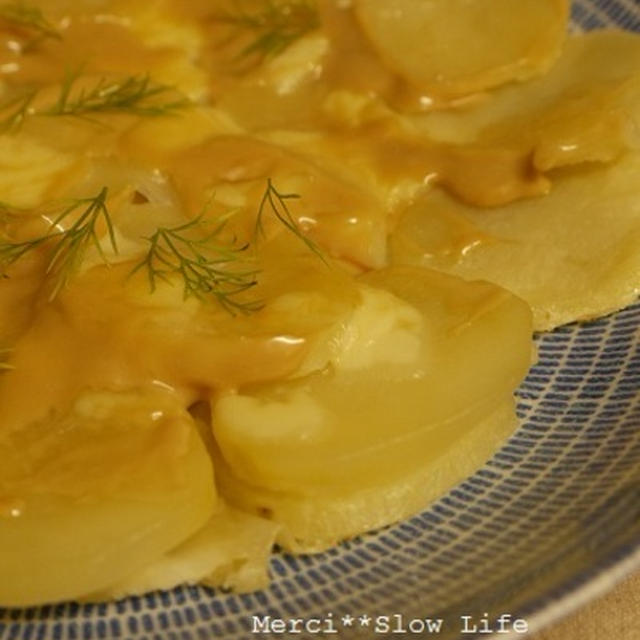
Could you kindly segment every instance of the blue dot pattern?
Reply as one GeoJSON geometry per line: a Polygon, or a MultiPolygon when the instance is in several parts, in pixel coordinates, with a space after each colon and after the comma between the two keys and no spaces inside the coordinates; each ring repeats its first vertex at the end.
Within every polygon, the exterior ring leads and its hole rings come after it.
{"type": "MultiPolygon", "coordinates": [[[[518,391],[519,430],[486,466],[424,512],[407,521],[354,540],[320,555],[292,557],[277,553],[271,561],[272,583],[267,590],[243,596],[197,587],[186,587],[105,604],[70,603],[20,610],[0,610],[0,640],[207,640],[215,637],[236,640],[260,637],[252,632],[252,615],[305,619],[332,616],[340,638],[374,637],[373,630],[339,625],[341,615],[403,615],[406,619],[428,616],[454,620],[465,614],[496,616],[505,611],[544,624],[555,617],[554,603],[571,604],[589,585],[604,577],[640,567],[640,308],[639,304],[590,324],[565,327],[537,338],[539,360],[518,391]]],[[[578,0],[572,6],[572,28],[585,30],[615,25],[640,32],[640,0],[578,0]]],[[[439,638],[461,638],[459,624],[442,628],[439,638]]]]}

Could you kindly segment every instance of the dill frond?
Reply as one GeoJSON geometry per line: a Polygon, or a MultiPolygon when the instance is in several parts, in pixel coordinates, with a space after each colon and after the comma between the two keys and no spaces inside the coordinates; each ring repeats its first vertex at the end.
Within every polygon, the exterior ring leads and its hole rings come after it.
{"type": "Polygon", "coordinates": [[[4,117],[0,119],[0,132],[3,133],[15,131],[21,127],[27,117],[35,113],[31,106],[33,101],[38,91],[32,90],[23,95],[11,100],[0,107],[0,113],[5,112],[9,112],[4,117]]]}
{"type": "Polygon", "coordinates": [[[171,87],[153,82],[149,74],[129,76],[119,80],[111,80],[101,77],[93,86],[86,89],[75,90],[79,75],[75,73],[67,76],[62,84],[57,102],[39,112],[41,115],[86,117],[91,114],[109,112],[123,112],[143,116],[156,116],[169,114],[188,105],[188,99],[173,96],[165,101],[154,101],[158,98],[174,91],[171,87]]]}
{"type": "Polygon", "coordinates": [[[171,228],[159,227],[152,236],[146,238],[150,246],[144,257],[131,271],[131,276],[142,269],[146,272],[151,292],[155,292],[159,281],[170,282],[173,276],[182,281],[184,298],[194,297],[201,299],[212,297],[226,310],[234,315],[239,312],[245,314],[258,310],[261,304],[237,299],[236,296],[256,285],[256,270],[251,268],[237,269],[238,264],[246,264],[244,253],[247,247],[237,247],[219,243],[218,239],[227,221],[218,222],[210,232],[203,232],[206,222],[201,215],[183,224],[171,228]]]}
{"type": "Polygon", "coordinates": [[[52,221],[46,234],[30,240],[19,242],[0,241],[0,274],[6,277],[8,267],[41,246],[50,245],[51,248],[45,274],[53,278],[54,285],[49,299],[53,299],[79,269],[89,247],[94,246],[105,263],[109,264],[98,235],[98,225],[102,222],[106,226],[108,239],[112,249],[117,255],[118,251],[113,225],[106,204],[108,189],[104,187],[97,196],[75,200],[69,205],[52,221]],[[63,223],[79,210],[81,212],[67,229],[63,229],[63,223]]]}
{"type": "Polygon", "coordinates": [[[0,275],[7,278],[6,269],[19,260],[25,255],[36,249],[49,240],[60,235],[61,232],[44,235],[32,240],[15,243],[7,241],[0,241],[0,275]]]}
{"type": "Polygon", "coordinates": [[[218,13],[213,16],[214,22],[230,26],[238,38],[246,35],[251,39],[242,48],[235,58],[235,62],[245,64],[250,67],[259,65],[267,59],[277,56],[302,37],[320,26],[320,21],[316,3],[312,0],[261,0],[258,8],[251,10],[244,8],[240,2],[231,10],[218,13]]]}
{"type": "Polygon", "coordinates": [[[48,21],[42,12],[39,7],[31,5],[25,2],[17,1],[15,2],[9,2],[0,4],[0,19],[17,28],[33,33],[34,37],[24,45],[23,50],[32,48],[42,40],[48,38],[60,40],[61,36],[59,32],[52,23],[48,21]]]}
{"type": "Polygon", "coordinates": [[[98,236],[98,225],[101,220],[106,226],[109,242],[114,253],[118,254],[118,249],[113,225],[106,204],[108,192],[107,187],[103,187],[99,194],[92,198],[81,199],[76,201],[62,212],[52,223],[52,228],[58,227],[71,214],[86,206],[79,216],[67,230],[63,232],[55,246],[47,267],[47,273],[55,274],[56,284],[53,293],[54,297],[60,289],[65,286],[68,280],[80,267],[88,248],[93,245],[104,262],[108,263],[98,236]]]}
{"type": "Polygon", "coordinates": [[[187,99],[178,95],[172,87],[154,82],[148,74],[128,76],[121,79],[100,78],[93,85],[86,88],[77,86],[82,75],[76,73],[69,73],[61,84],[57,99],[51,104],[38,107],[31,106],[39,93],[36,89],[7,103],[0,108],[0,113],[7,113],[0,121],[0,132],[8,132],[18,130],[26,118],[36,116],[64,116],[89,119],[97,115],[108,113],[125,113],[141,116],[159,116],[172,114],[190,104],[187,99]]]}
{"type": "Polygon", "coordinates": [[[319,247],[308,237],[305,234],[293,216],[288,206],[287,202],[293,200],[300,199],[299,194],[289,193],[282,193],[278,191],[269,177],[269,179],[259,207],[254,230],[254,243],[257,243],[258,239],[265,237],[264,226],[264,217],[269,211],[293,234],[297,237],[314,253],[326,264],[326,260],[319,247]]]}

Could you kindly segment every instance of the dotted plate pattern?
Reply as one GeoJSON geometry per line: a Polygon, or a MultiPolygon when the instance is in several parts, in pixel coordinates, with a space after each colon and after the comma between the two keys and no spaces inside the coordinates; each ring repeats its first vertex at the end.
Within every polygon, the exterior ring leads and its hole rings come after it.
{"type": "MultiPolygon", "coordinates": [[[[530,628],[538,628],[606,590],[640,564],[640,308],[640,304],[585,326],[571,325],[537,338],[539,360],[517,392],[521,427],[487,465],[424,512],[403,523],[356,539],[321,555],[293,557],[276,553],[270,563],[274,581],[268,590],[240,596],[191,586],[105,604],[66,604],[19,610],[0,609],[0,640],[208,640],[212,638],[239,640],[261,637],[252,632],[252,615],[280,618],[332,618],[341,638],[384,637],[356,624],[346,629],[340,622],[343,615],[402,615],[405,621],[426,616],[446,620],[438,636],[446,640],[461,637],[459,615],[487,616],[491,621],[504,612],[527,619],[530,628]]],[[[592,29],[615,25],[640,32],[640,0],[578,0],[572,7],[572,29],[592,29]]],[[[294,637],[322,637],[303,633],[294,637]]]]}

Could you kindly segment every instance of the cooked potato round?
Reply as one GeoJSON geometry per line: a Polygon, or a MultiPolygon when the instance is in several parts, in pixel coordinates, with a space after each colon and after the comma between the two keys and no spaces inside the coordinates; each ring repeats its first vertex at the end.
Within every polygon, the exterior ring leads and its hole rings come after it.
{"type": "Polygon", "coordinates": [[[366,276],[362,302],[345,324],[342,337],[333,337],[335,348],[329,369],[295,381],[253,387],[214,401],[213,432],[220,451],[220,491],[232,503],[260,514],[266,512],[285,527],[283,542],[292,548],[317,549],[368,528],[387,524],[414,512],[487,459],[513,423],[511,394],[531,363],[531,336],[530,311],[523,302],[501,289],[485,283],[469,283],[433,271],[409,268],[379,272],[366,276]],[[310,504],[316,509],[315,518],[323,526],[315,531],[309,526],[310,504]],[[394,508],[392,495],[400,498],[394,508]]]}
{"type": "Polygon", "coordinates": [[[461,0],[355,0],[355,11],[362,26],[384,61],[404,78],[434,99],[450,99],[485,90],[513,80],[524,80],[547,71],[557,56],[564,38],[568,4],[566,0],[461,0]]]}
{"type": "Polygon", "coordinates": [[[392,261],[397,264],[417,264],[434,268],[469,279],[482,279],[500,284],[526,300],[533,309],[535,329],[544,330],[572,321],[592,318],[623,307],[636,299],[640,285],[640,193],[638,179],[640,172],[640,153],[630,152],[616,163],[605,167],[593,166],[588,169],[565,169],[548,196],[487,210],[464,205],[441,191],[434,191],[406,212],[391,241],[392,261]]]}
{"type": "Polygon", "coordinates": [[[223,507],[217,510],[208,522],[191,537],[150,564],[140,569],[103,591],[92,594],[87,598],[93,601],[118,598],[156,590],[168,590],[181,583],[193,584],[202,583],[217,587],[221,585],[244,592],[265,588],[268,584],[268,562],[279,526],[263,518],[223,507]]]}
{"type": "Polygon", "coordinates": [[[76,598],[105,587],[154,560],[191,535],[206,522],[212,512],[215,496],[211,463],[189,414],[163,394],[122,393],[89,393],[79,398],[70,414],[54,422],[48,419],[15,432],[5,430],[0,437],[0,567],[0,603],[4,606],[25,606],[76,598]]]}
{"type": "Polygon", "coordinates": [[[613,31],[597,31],[589,33],[570,36],[558,61],[547,75],[527,83],[504,87],[477,103],[454,110],[431,113],[414,119],[414,123],[432,139],[449,143],[504,146],[531,153],[534,166],[541,171],[593,161],[608,162],[616,159],[625,149],[640,147],[640,38],[637,34],[613,31]]]}
{"type": "Polygon", "coordinates": [[[416,513],[474,472],[490,458],[517,426],[513,400],[506,399],[495,411],[461,430],[456,428],[441,436],[450,439],[451,447],[431,448],[425,444],[426,461],[423,466],[409,468],[393,480],[377,485],[351,488],[341,491],[328,491],[292,493],[272,490],[239,480],[221,457],[215,458],[220,490],[230,502],[247,511],[270,519],[280,525],[277,538],[278,544],[289,551],[301,553],[318,552],[361,533],[399,521],[416,513]]]}

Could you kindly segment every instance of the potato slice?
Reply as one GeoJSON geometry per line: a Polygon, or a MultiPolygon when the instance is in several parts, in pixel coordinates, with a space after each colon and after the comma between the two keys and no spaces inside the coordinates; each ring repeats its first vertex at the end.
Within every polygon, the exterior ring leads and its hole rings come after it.
{"type": "Polygon", "coordinates": [[[464,205],[440,191],[434,191],[407,211],[391,240],[392,263],[397,264],[413,264],[434,268],[469,279],[482,279],[497,283],[526,300],[533,308],[535,329],[544,330],[572,321],[593,318],[624,307],[636,299],[640,288],[640,189],[637,182],[640,171],[640,153],[628,153],[616,163],[603,168],[565,170],[548,196],[489,210],[464,205]]]}
{"type": "Polygon", "coordinates": [[[212,513],[215,496],[211,462],[191,418],[172,397],[158,392],[113,394],[92,392],[79,398],[70,414],[13,431],[5,424],[0,436],[0,565],[2,569],[0,600],[1,606],[27,606],[76,598],[108,586],[163,555],[204,525],[212,513]]]}
{"type": "Polygon", "coordinates": [[[426,451],[424,466],[412,467],[403,475],[381,486],[368,486],[341,492],[296,493],[280,492],[239,480],[221,456],[216,457],[217,481],[221,492],[237,507],[282,524],[277,537],[278,544],[291,552],[306,553],[322,551],[343,540],[406,518],[418,512],[431,502],[439,498],[455,485],[476,471],[516,429],[517,421],[512,400],[508,399],[492,413],[478,420],[473,427],[455,428],[441,434],[441,438],[450,440],[450,447],[441,442],[426,451]]]}
{"type": "Polygon", "coordinates": [[[232,504],[269,514],[287,530],[281,541],[291,548],[318,549],[370,527],[384,525],[419,509],[440,492],[461,478],[457,471],[451,473],[441,470],[461,468],[464,473],[484,462],[497,439],[504,437],[506,419],[503,408],[531,362],[530,311],[522,301],[490,284],[468,283],[430,271],[410,268],[378,272],[365,277],[361,304],[344,328],[342,338],[334,338],[335,349],[330,369],[292,382],[258,386],[220,397],[213,406],[213,431],[227,472],[222,472],[219,489],[232,504]],[[456,446],[482,422],[483,437],[492,447],[479,447],[474,455],[456,446]],[[309,501],[323,509],[315,515],[324,524],[315,534],[309,524],[309,501]],[[442,473],[429,489],[423,488],[428,477],[442,473]],[[404,496],[393,509],[389,506],[395,495],[404,496]],[[349,506],[349,518],[339,511],[349,506]],[[492,428],[500,435],[491,438],[492,428]]]}
{"type": "Polygon", "coordinates": [[[274,522],[232,509],[222,508],[196,534],[149,565],[100,593],[92,594],[88,599],[97,601],[124,597],[156,590],[167,590],[184,583],[191,584],[204,583],[214,587],[222,586],[244,592],[254,591],[268,586],[268,561],[279,527],[274,522]]]}
{"type": "MultiPolygon", "coordinates": [[[[371,268],[384,266],[386,259],[386,236],[388,229],[386,211],[367,189],[360,186],[344,165],[336,163],[330,167],[323,167],[305,153],[297,153],[283,147],[244,136],[217,136],[173,156],[168,167],[179,195],[192,215],[197,215],[205,207],[218,208],[223,215],[234,209],[233,229],[240,242],[251,242],[257,215],[269,179],[278,192],[289,197],[285,199],[291,214],[303,230],[329,254],[371,268]]],[[[271,205],[267,201],[263,221],[269,238],[284,229],[283,225],[275,216],[271,205]]]]}
{"type": "Polygon", "coordinates": [[[389,66],[433,100],[446,100],[478,92],[515,80],[523,80],[546,72],[557,57],[564,38],[569,3],[565,0],[494,0],[490,3],[478,0],[355,0],[354,5],[358,19],[382,58],[389,66]]]}
{"type": "Polygon", "coordinates": [[[559,61],[546,76],[525,84],[503,88],[481,101],[456,110],[435,112],[413,120],[424,133],[441,142],[506,146],[532,152],[534,166],[543,172],[558,167],[590,161],[608,162],[616,158],[626,149],[640,146],[640,36],[629,32],[611,31],[598,31],[569,37],[559,61]]]}
{"type": "Polygon", "coordinates": [[[80,163],[72,154],[62,152],[42,144],[37,140],[25,137],[19,138],[4,134],[0,138],[0,201],[21,208],[36,207],[46,200],[49,191],[55,183],[64,179],[65,174],[72,172],[75,163],[80,163]]]}

